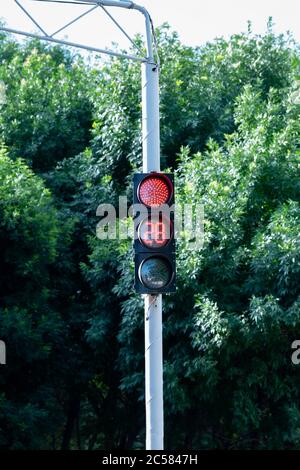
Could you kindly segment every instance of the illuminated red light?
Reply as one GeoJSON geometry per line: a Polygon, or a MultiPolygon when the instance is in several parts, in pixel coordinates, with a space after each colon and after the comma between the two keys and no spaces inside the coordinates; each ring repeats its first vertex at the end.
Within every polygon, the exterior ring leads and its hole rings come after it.
{"type": "Polygon", "coordinates": [[[171,196],[171,190],[170,185],[167,179],[158,175],[151,175],[144,179],[140,184],[138,193],[139,199],[143,204],[149,207],[158,207],[163,204],[167,204],[171,196]]]}

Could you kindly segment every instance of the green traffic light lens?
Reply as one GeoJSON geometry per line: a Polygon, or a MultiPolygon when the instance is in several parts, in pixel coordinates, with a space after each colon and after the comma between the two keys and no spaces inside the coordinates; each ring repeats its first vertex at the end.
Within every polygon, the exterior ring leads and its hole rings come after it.
{"type": "Polygon", "coordinates": [[[149,289],[155,289],[153,290],[161,289],[167,286],[170,282],[172,278],[172,267],[168,261],[168,260],[162,257],[153,257],[155,256],[145,259],[140,267],[139,272],[139,276],[142,283],[149,289]]]}

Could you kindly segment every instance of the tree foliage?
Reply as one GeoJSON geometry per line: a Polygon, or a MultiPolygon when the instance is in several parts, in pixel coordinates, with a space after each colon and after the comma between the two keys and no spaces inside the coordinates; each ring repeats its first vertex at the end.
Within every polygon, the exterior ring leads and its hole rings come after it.
{"type": "MultiPolygon", "coordinates": [[[[130,240],[98,240],[95,236],[97,205],[104,202],[118,203],[118,196],[127,195],[131,201],[131,174],[141,167],[141,100],[139,68],[121,59],[111,59],[97,69],[62,48],[48,48],[35,41],[21,46],[6,36],[0,38],[0,79],[5,84],[6,101],[1,104],[0,127],[4,145],[0,155],[0,235],[1,245],[0,294],[0,337],[8,344],[8,364],[0,374],[0,448],[21,449],[27,448],[58,449],[144,448],[144,391],[143,300],[133,292],[133,264],[130,240]]],[[[176,201],[181,204],[204,205],[204,248],[191,250],[188,241],[180,238],[177,245],[177,293],[164,299],[164,355],[166,447],[170,449],[226,448],[243,449],[300,448],[299,372],[291,360],[291,344],[297,337],[300,325],[300,297],[299,72],[299,51],[289,37],[273,35],[271,23],[265,36],[256,36],[251,33],[234,35],[229,41],[221,38],[197,48],[184,46],[166,24],[158,32],[158,45],[161,58],[161,126],[163,167],[176,171],[176,201]]]]}
{"type": "Polygon", "coordinates": [[[89,73],[82,60],[73,57],[68,53],[57,48],[50,49],[33,40],[25,47],[13,55],[3,53],[0,68],[0,78],[6,89],[6,103],[1,107],[0,124],[0,132],[4,141],[10,149],[11,158],[22,156],[35,171],[47,171],[54,167],[57,162],[65,158],[77,155],[88,144],[90,131],[92,106],[88,98],[89,82],[89,73]]]}

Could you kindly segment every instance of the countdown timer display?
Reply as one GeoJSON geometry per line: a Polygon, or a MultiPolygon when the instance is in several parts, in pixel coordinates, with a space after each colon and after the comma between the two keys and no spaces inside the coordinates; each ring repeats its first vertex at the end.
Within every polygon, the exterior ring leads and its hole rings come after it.
{"type": "Polygon", "coordinates": [[[151,248],[155,249],[157,248],[161,248],[167,245],[169,241],[172,236],[172,231],[173,229],[171,221],[166,219],[161,215],[152,215],[147,218],[140,223],[138,231],[138,235],[139,239],[147,248],[151,248]]]}

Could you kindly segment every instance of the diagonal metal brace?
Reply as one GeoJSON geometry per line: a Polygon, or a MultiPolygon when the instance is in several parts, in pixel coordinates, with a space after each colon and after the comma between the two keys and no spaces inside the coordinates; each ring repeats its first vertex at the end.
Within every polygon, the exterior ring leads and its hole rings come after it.
{"type": "Polygon", "coordinates": [[[48,35],[45,31],[39,24],[30,14],[22,4],[17,0],[15,0],[15,2],[18,6],[30,19],[38,28],[45,36],[49,36],[48,35]]]}
{"type": "Polygon", "coordinates": [[[53,37],[61,32],[79,20],[93,11],[98,8],[98,5],[95,5],[95,6],[83,13],[68,23],[64,26],[59,29],[53,33],[52,32],[51,37],[53,37]]]}

